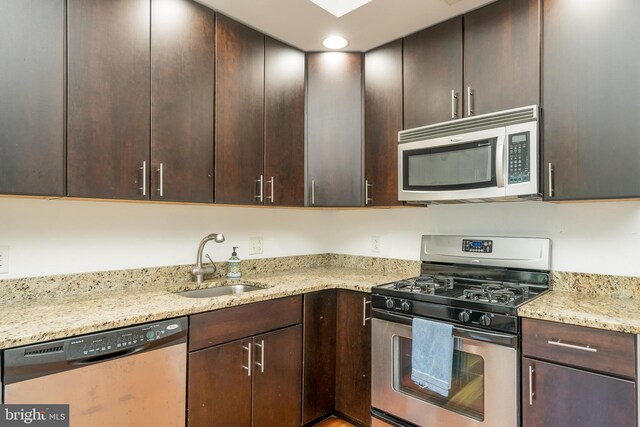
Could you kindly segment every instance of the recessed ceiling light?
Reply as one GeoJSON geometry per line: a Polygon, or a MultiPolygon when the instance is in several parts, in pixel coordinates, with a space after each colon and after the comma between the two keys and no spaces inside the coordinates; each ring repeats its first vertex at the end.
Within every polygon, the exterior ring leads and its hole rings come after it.
{"type": "Polygon", "coordinates": [[[322,41],[322,45],[326,48],[331,49],[341,49],[345,47],[349,44],[349,41],[343,37],[339,36],[331,36],[326,38],[322,41]]]}
{"type": "Polygon", "coordinates": [[[368,3],[373,0],[309,0],[325,10],[330,13],[339,18],[344,15],[368,3]]]}

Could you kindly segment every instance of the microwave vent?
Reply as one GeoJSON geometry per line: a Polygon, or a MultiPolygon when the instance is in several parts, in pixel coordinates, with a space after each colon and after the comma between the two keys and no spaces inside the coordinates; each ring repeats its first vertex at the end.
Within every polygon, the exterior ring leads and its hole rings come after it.
{"type": "Polygon", "coordinates": [[[401,131],[399,133],[398,143],[404,143],[427,140],[445,136],[456,135],[487,129],[502,127],[510,125],[538,120],[538,106],[527,107],[465,118],[432,125],[401,131]]]}

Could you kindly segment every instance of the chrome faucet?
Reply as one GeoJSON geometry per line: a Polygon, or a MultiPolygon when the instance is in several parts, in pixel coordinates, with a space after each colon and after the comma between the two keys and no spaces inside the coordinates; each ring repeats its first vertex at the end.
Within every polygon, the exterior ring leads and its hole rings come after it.
{"type": "Polygon", "coordinates": [[[215,273],[216,269],[215,265],[210,257],[207,253],[206,256],[209,260],[211,264],[207,266],[203,266],[203,261],[202,257],[204,248],[207,242],[212,240],[217,243],[221,243],[225,241],[225,238],[223,234],[213,233],[208,235],[202,239],[198,247],[197,253],[196,266],[192,269],[192,273],[196,280],[198,284],[202,283],[205,275],[215,273]]]}

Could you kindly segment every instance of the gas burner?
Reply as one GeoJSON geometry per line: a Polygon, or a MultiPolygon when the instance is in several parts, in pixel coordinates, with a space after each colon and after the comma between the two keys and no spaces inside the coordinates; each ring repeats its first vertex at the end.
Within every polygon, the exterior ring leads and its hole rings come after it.
{"type": "Polygon", "coordinates": [[[490,283],[483,283],[478,287],[474,287],[470,289],[465,289],[461,298],[466,300],[491,303],[504,305],[511,304],[521,296],[528,297],[528,292],[527,288],[520,285],[514,284],[490,283]]]}
{"type": "Polygon", "coordinates": [[[420,277],[397,281],[393,283],[393,288],[397,290],[402,290],[408,292],[429,294],[433,295],[438,289],[448,290],[453,288],[453,278],[449,277],[433,276],[420,276],[420,277]]]}

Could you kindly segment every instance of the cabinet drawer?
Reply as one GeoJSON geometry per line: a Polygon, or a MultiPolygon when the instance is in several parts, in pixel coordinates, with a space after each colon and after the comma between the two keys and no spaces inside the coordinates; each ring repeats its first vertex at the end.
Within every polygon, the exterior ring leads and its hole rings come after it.
{"type": "Polygon", "coordinates": [[[588,369],[595,371],[613,374],[628,378],[636,378],[635,355],[635,336],[630,334],[546,321],[527,319],[522,320],[522,347],[523,355],[588,369]]]}
{"type": "Polygon", "coordinates": [[[254,303],[190,316],[189,351],[194,351],[208,347],[300,323],[301,323],[302,303],[302,296],[295,296],[274,300],[254,303]]]}

